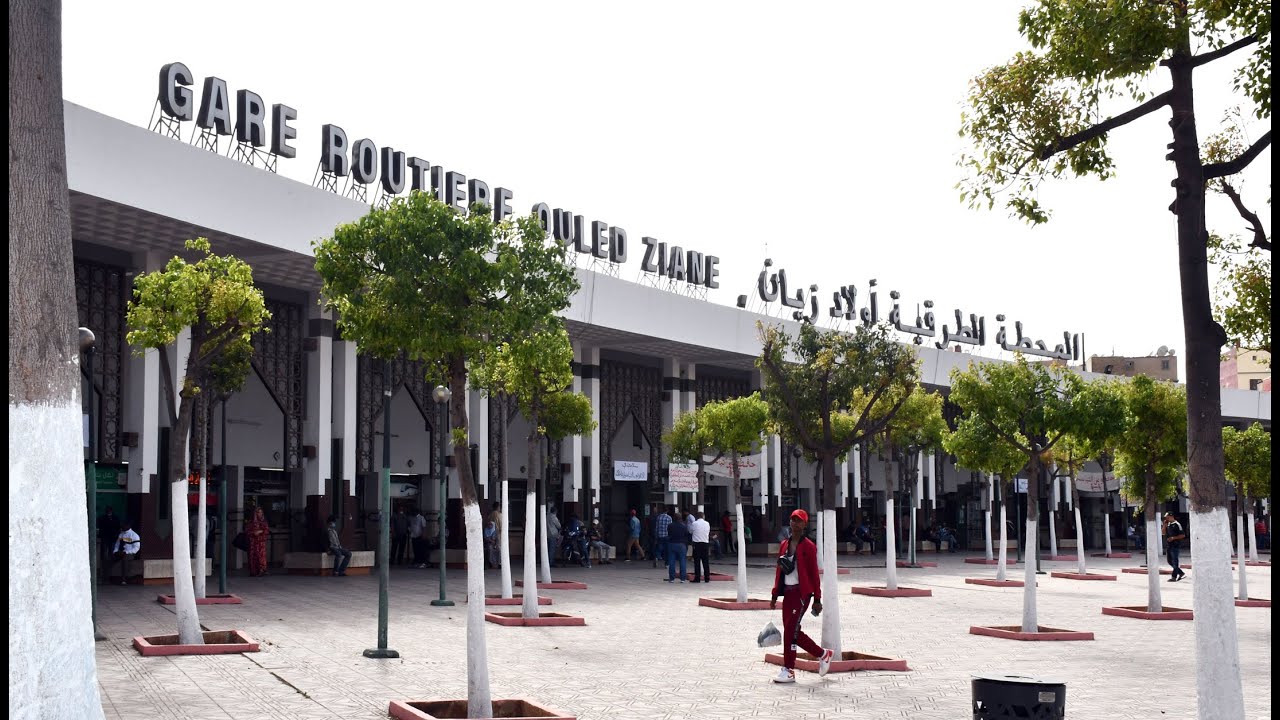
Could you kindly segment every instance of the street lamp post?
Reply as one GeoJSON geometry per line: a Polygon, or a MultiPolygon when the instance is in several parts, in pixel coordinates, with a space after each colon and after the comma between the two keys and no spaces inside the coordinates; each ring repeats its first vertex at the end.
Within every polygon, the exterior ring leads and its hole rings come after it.
{"type": "Polygon", "coordinates": [[[398,658],[400,653],[388,647],[389,587],[389,563],[390,539],[389,535],[390,505],[390,448],[391,431],[390,424],[392,391],[391,380],[391,363],[383,360],[384,394],[383,409],[383,440],[378,544],[379,590],[378,647],[364,650],[363,655],[370,658],[398,658]]]}
{"type": "Polygon", "coordinates": [[[88,399],[88,452],[85,461],[85,474],[86,504],[88,519],[88,539],[91,597],[91,615],[94,632],[95,641],[106,640],[105,636],[99,631],[97,623],[97,600],[98,562],[96,502],[96,464],[97,446],[95,434],[94,393],[94,359],[96,338],[93,332],[86,326],[78,329],[80,351],[86,355],[86,365],[89,382],[88,399]]]}
{"type": "Polygon", "coordinates": [[[454,603],[446,598],[446,574],[447,556],[445,544],[446,536],[445,511],[445,498],[447,487],[445,444],[448,427],[448,403],[451,398],[451,390],[442,384],[433,390],[433,398],[439,407],[439,418],[436,425],[438,452],[438,474],[439,490],[437,500],[437,511],[439,550],[439,599],[431,601],[431,605],[439,607],[453,607],[454,603]]]}

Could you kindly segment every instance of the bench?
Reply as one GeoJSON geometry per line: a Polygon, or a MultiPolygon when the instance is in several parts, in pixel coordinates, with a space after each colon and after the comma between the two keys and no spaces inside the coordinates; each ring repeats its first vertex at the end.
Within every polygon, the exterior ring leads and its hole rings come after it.
{"type": "MultiPolygon", "coordinates": [[[[141,561],[141,583],[145,585],[168,585],[173,583],[173,562],[171,558],[162,559],[145,559],[141,561]]],[[[204,565],[205,577],[212,575],[212,559],[206,557],[204,565]]],[[[131,571],[136,574],[137,561],[133,561],[131,571]]],[[[112,570],[120,567],[117,563],[112,570]]],[[[197,563],[193,560],[193,568],[197,563]]]]}
{"type": "MultiPolygon", "coordinates": [[[[334,557],[327,552],[287,552],[285,556],[284,566],[288,574],[295,575],[331,575],[334,567],[334,557]]],[[[352,575],[368,575],[375,562],[375,551],[352,551],[352,556],[346,572],[352,575]]]]}
{"type": "MultiPolygon", "coordinates": [[[[925,540],[920,542],[920,550],[927,552],[938,552],[939,550],[938,546],[933,541],[925,540]]],[[[950,543],[945,541],[940,544],[947,549],[950,550],[950,543]]]]}
{"type": "Polygon", "coordinates": [[[1077,540],[1074,538],[1064,538],[1058,542],[1059,548],[1077,548],[1077,540]]]}

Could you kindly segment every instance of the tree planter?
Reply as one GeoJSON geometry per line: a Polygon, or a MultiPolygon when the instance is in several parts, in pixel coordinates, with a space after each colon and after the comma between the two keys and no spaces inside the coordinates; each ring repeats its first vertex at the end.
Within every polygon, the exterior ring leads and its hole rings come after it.
{"type": "MultiPolygon", "coordinates": [[[[582,582],[562,580],[555,580],[549,583],[541,582],[535,583],[538,590],[588,590],[588,585],[582,582]]],[[[523,587],[523,581],[515,581],[515,587],[523,587]]]]}
{"type": "Polygon", "coordinates": [[[914,565],[905,560],[898,560],[896,563],[896,567],[901,568],[935,568],[939,566],[936,562],[917,561],[914,565]]]}
{"type": "Polygon", "coordinates": [[[1164,606],[1162,612],[1149,612],[1145,606],[1119,606],[1102,608],[1102,614],[1107,615],[1135,618],[1149,620],[1193,620],[1193,610],[1164,606]]]}
{"type": "MultiPolygon", "coordinates": [[[[196,598],[196,605],[202,605],[237,604],[242,604],[242,598],[234,594],[210,594],[203,598],[196,598]]],[[[157,595],[157,602],[167,605],[174,605],[176,601],[174,595],[162,595],[157,595]]]]}
{"type": "Polygon", "coordinates": [[[932,597],[932,589],[901,587],[895,589],[879,586],[854,586],[850,588],[853,594],[880,597],[888,597],[892,598],[901,597],[932,597]]]}
{"type": "Polygon", "coordinates": [[[750,598],[745,602],[737,602],[735,598],[699,598],[698,602],[699,606],[708,607],[725,610],[770,610],[770,601],[766,599],[750,598]]]}
{"type": "Polygon", "coordinates": [[[1097,557],[1113,559],[1129,559],[1132,557],[1131,553],[1125,552],[1114,552],[1110,553],[1096,553],[1091,556],[1093,557],[1097,557]]]}
{"type": "Polygon", "coordinates": [[[1117,581],[1117,575],[1110,575],[1094,573],[1087,573],[1083,574],[1071,572],[1051,572],[1051,577],[1077,580],[1092,581],[1117,581]]]}
{"type": "Polygon", "coordinates": [[[559,626],[585,626],[585,618],[558,613],[549,612],[545,613],[540,612],[537,618],[524,618],[520,612],[485,612],[485,621],[509,627],[536,627],[559,626]]]}
{"type": "Polygon", "coordinates": [[[1269,608],[1271,607],[1271,601],[1268,599],[1255,599],[1241,600],[1235,600],[1235,606],[1240,607],[1269,608]]]}
{"type": "MultiPolygon", "coordinates": [[[[1142,567],[1137,568],[1126,568],[1122,569],[1122,573],[1139,574],[1145,575],[1148,574],[1148,568],[1142,567]]],[[[1171,568],[1165,567],[1159,570],[1161,575],[1171,575],[1172,571],[1171,568]]],[[[1184,569],[1190,569],[1191,565],[1181,565],[1180,567],[1184,569]]]]}
{"type": "MultiPolygon", "coordinates": [[[[735,579],[735,576],[727,574],[715,572],[710,572],[707,582],[716,581],[731,581],[735,579]]],[[[693,581],[694,574],[690,572],[685,576],[689,581],[693,581]]]]}
{"type": "MultiPolygon", "coordinates": [[[[849,575],[852,571],[848,568],[838,568],[836,574],[839,575],[849,575]]],[[[823,571],[820,567],[819,574],[823,574],[823,571]]]]}
{"type": "MultiPolygon", "coordinates": [[[[977,557],[979,558],[965,558],[964,562],[968,564],[995,565],[999,564],[999,559],[986,560],[988,559],[977,557]]],[[[1016,560],[1008,559],[1006,561],[1006,566],[1011,566],[1016,564],[1016,560]]]]}
{"type": "Polygon", "coordinates": [[[231,654],[260,651],[259,644],[240,631],[232,630],[229,631],[206,631],[202,633],[205,645],[186,645],[178,643],[178,634],[133,638],[133,646],[144,656],[200,655],[231,654]]]}
{"type": "MultiPolygon", "coordinates": [[[[910,671],[905,660],[867,654],[854,651],[844,651],[839,659],[833,659],[829,669],[830,673],[865,671],[910,671]]],[[[795,669],[816,673],[819,668],[819,662],[813,655],[797,651],[795,669]]],[[[767,663],[780,666],[784,666],[784,656],[780,653],[767,653],[765,659],[767,663]]]]}
{"type": "Polygon", "coordinates": [[[964,583],[969,584],[997,587],[1024,587],[1024,581],[1020,580],[999,580],[988,578],[966,578],[964,583]]]}
{"type": "MultiPolygon", "coordinates": [[[[499,595],[486,595],[485,606],[515,606],[522,605],[523,599],[522,595],[515,595],[510,598],[503,598],[499,595]]],[[[538,605],[542,606],[547,605],[552,605],[553,601],[550,597],[538,596],[538,605]]]]}
{"type": "Polygon", "coordinates": [[[1012,626],[970,626],[970,634],[1024,641],[1094,641],[1094,634],[1090,632],[1071,631],[1043,626],[1038,626],[1038,632],[1022,632],[1020,624],[1012,626]]]}
{"type": "Polygon", "coordinates": [[[1263,566],[1267,567],[1271,566],[1271,561],[1246,561],[1246,566],[1259,567],[1263,566]]]}
{"type": "MultiPolygon", "coordinates": [[[[454,700],[402,701],[391,701],[388,710],[389,716],[398,720],[408,720],[463,719],[467,718],[467,699],[454,700]]],[[[504,718],[508,720],[531,720],[535,718],[555,720],[576,720],[576,716],[545,706],[524,698],[498,699],[492,701],[493,718],[504,718]]]]}

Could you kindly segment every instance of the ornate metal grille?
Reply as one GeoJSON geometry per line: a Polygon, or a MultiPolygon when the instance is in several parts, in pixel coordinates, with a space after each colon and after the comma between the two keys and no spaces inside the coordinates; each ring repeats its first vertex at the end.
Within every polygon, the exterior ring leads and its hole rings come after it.
{"type": "Polygon", "coordinates": [[[633,415],[638,422],[650,445],[650,483],[656,482],[661,458],[661,402],[662,382],[660,369],[605,360],[600,364],[601,412],[601,460],[600,464],[601,486],[612,485],[613,473],[611,445],[613,438],[633,415]]]}
{"type": "MultiPolygon", "coordinates": [[[[432,433],[433,443],[439,441],[434,430],[434,419],[437,413],[431,392],[432,388],[426,381],[425,363],[421,361],[410,361],[403,355],[387,363],[380,359],[358,354],[357,361],[357,471],[364,473],[373,472],[375,431],[374,420],[382,410],[384,399],[384,369],[389,365],[392,390],[404,385],[432,433]]],[[[437,448],[433,447],[432,458],[436,457],[437,448]]]]}
{"type": "Polygon", "coordinates": [[[272,316],[268,324],[269,331],[254,334],[252,341],[254,351],[252,363],[270,394],[284,415],[284,466],[286,470],[300,469],[302,456],[302,434],[304,411],[304,369],[302,345],[303,329],[303,309],[301,305],[285,302],[268,300],[266,304],[272,316]]]}
{"type": "Polygon", "coordinates": [[[700,375],[695,380],[695,399],[698,409],[712,401],[718,402],[739,397],[744,397],[750,394],[750,384],[747,379],[713,375],[700,375]]]}
{"type": "Polygon", "coordinates": [[[76,260],[74,266],[78,321],[79,325],[90,328],[96,336],[93,384],[98,405],[95,417],[95,432],[97,436],[98,460],[104,462],[119,462],[121,458],[121,426],[123,410],[123,387],[122,378],[125,349],[126,322],[125,269],[81,260],[76,260]]]}

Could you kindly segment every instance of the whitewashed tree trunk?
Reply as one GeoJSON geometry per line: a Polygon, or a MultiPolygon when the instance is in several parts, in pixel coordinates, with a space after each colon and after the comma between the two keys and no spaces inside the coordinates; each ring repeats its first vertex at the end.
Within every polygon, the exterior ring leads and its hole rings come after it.
{"type": "Polygon", "coordinates": [[[735,503],[735,531],[737,546],[737,602],[747,602],[748,596],[746,550],[743,507],[740,500],[735,503]]]}
{"type": "Polygon", "coordinates": [[[1076,546],[1077,560],[1077,570],[1079,574],[1087,574],[1086,560],[1087,554],[1084,544],[1083,527],[1080,508],[1077,502],[1073,508],[1076,532],[1077,548],[1076,546]]]}
{"type": "Polygon", "coordinates": [[[1245,517],[1237,512],[1237,540],[1236,555],[1238,559],[1238,590],[1237,599],[1244,600],[1248,600],[1247,575],[1246,570],[1247,566],[1244,557],[1245,550],[1244,545],[1246,541],[1244,537],[1245,532],[1253,526],[1244,527],[1245,517]]]}
{"type": "Polygon", "coordinates": [[[886,589],[896,590],[898,586],[896,568],[896,539],[894,494],[891,490],[886,492],[885,508],[886,524],[885,550],[886,564],[886,589]]]}
{"type": "Polygon", "coordinates": [[[994,559],[993,553],[991,509],[984,510],[984,530],[985,552],[985,559],[989,562],[994,559]]]}
{"type": "Polygon", "coordinates": [[[830,603],[823,603],[822,616],[822,632],[821,647],[833,650],[837,658],[841,657],[840,618],[837,554],[835,546],[837,526],[834,509],[826,509],[821,512],[822,522],[820,526],[823,531],[820,538],[825,549],[823,566],[822,587],[823,595],[830,603]]]}
{"type": "Polygon", "coordinates": [[[207,529],[207,487],[206,472],[201,472],[199,476],[198,505],[196,528],[196,538],[195,557],[193,563],[195,569],[194,584],[195,598],[206,598],[207,584],[204,559],[206,555],[207,529]]]}
{"type": "Polygon", "coordinates": [[[1192,511],[1190,515],[1191,540],[1196,552],[1196,580],[1193,584],[1193,599],[1197,693],[1200,720],[1215,720],[1219,718],[1241,719],[1246,717],[1243,698],[1235,608],[1231,594],[1230,557],[1231,548],[1228,510],[1224,507],[1215,507],[1206,512],[1192,511]]]}
{"type": "Polygon", "coordinates": [[[1163,608],[1162,604],[1160,582],[1160,557],[1158,551],[1161,545],[1159,530],[1152,513],[1147,513],[1148,518],[1145,522],[1146,542],[1146,556],[1148,588],[1148,599],[1147,608],[1149,612],[1161,612],[1163,608]]]}
{"type": "Polygon", "coordinates": [[[550,569],[551,563],[548,538],[547,511],[545,504],[540,504],[539,508],[541,536],[542,540],[539,544],[538,552],[541,558],[541,563],[540,565],[542,582],[547,583],[552,582],[550,569]]]}
{"type": "Polygon", "coordinates": [[[171,498],[173,572],[175,607],[178,624],[179,643],[184,644],[204,644],[194,592],[190,544],[190,532],[187,508],[188,497],[185,477],[177,482],[171,482],[170,494],[171,498]]]}
{"type": "Polygon", "coordinates": [[[511,561],[509,535],[510,522],[509,513],[509,481],[504,478],[501,482],[500,500],[501,504],[501,527],[497,529],[499,536],[500,573],[501,581],[501,596],[508,599],[513,597],[511,570],[511,561]]]}
{"type": "Polygon", "coordinates": [[[917,559],[917,553],[919,550],[919,543],[916,536],[917,520],[917,500],[913,497],[910,501],[910,521],[909,532],[907,538],[909,544],[908,553],[908,559],[913,565],[917,559]]]}
{"type": "Polygon", "coordinates": [[[825,558],[826,550],[824,517],[827,511],[819,511],[816,515],[815,519],[818,541],[817,546],[817,559],[818,565],[825,572],[825,558]]]}
{"type": "Polygon", "coordinates": [[[1055,557],[1059,556],[1058,544],[1056,534],[1056,524],[1055,520],[1056,514],[1056,510],[1051,509],[1048,514],[1050,549],[1050,553],[1051,557],[1055,557]]]}
{"type": "MultiPolygon", "coordinates": [[[[522,609],[522,618],[537,618],[539,614],[537,579],[537,564],[535,520],[537,511],[537,494],[535,489],[526,493],[524,547],[522,609]]],[[[536,487],[531,482],[530,487],[536,487]]]]}
{"type": "Polygon", "coordinates": [[[1113,553],[1111,539],[1111,535],[1110,512],[1103,512],[1104,522],[1105,554],[1109,558],[1113,553]]]}
{"type": "Polygon", "coordinates": [[[1005,504],[1001,502],[999,512],[1000,540],[996,579],[1002,581],[1007,579],[1006,573],[1007,561],[1007,539],[1008,531],[1007,527],[1006,508],[1005,504]]]}
{"type": "Polygon", "coordinates": [[[1259,562],[1258,549],[1256,545],[1256,536],[1254,531],[1255,525],[1255,516],[1251,503],[1247,515],[1247,525],[1245,535],[1247,539],[1248,555],[1248,560],[1254,562],[1259,562]]]}
{"type": "MultiPolygon", "coordinates": [[[[1024,582],[1022,628],[1022,632],[1038,632],[1038,627],[1036,587],[1036,559],[1028,556],[1024,571],[1024,582]]],[[[1026,522],[1026,535],[1029,539],[1038,537],[1038,522],[1033,518],[1029,518],[1026,522]]]]}
{"type": "Polygon", "coordinates": [[[468,612],[466,637],[467,656],[468,718],[492,718],[492,704],[488,669],[485,611],[485,569],[483,535],[483,523],[479,506],[474,501],[464,506],[465,527],[467,535],[467,604],[468,612]]]}

